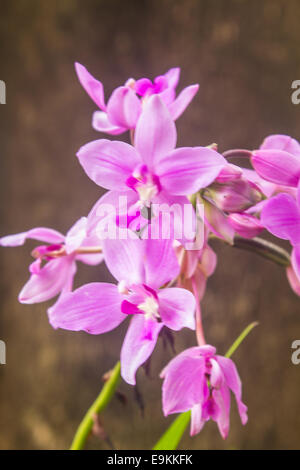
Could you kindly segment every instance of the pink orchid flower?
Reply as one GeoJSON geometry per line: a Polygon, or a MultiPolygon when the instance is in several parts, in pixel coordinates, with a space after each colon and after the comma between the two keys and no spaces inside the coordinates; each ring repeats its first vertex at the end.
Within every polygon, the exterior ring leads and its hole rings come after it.
{"type": "Polygon", "coordinates": [[[179,275],[179,267],[171,240],[143,240],[136,238],[132,234],[131,238],[120,240],[107,239],[103,241],[103,248],[104,258],[108,268],[112,274],[118,281],[118,285],[106,283],[93,283],[85,285],[71,293],[67,293],[49,312],[49,320],[53,327],[76,331],[82,330],[92,334],[101,334],[112,330],[128,317],[132,317],[121,351],[121,371],[123,379],[130,384],[135,384],[135,375],[137,370],[149,357],[154,349],[159,333],[164,326],[176,331],[186,327],[195,329],[194,311],[195,307],[195,299],[190,292],[180,288],[160,288],[179,275]]]}
{"type": "Polygon", "coordinates": [[[19,295],[19,302],[27,304],[32,304],[46,301],[58,295],[72,289],[73,281],[76,271],[76,261],[80,261],[86,264],[95,265],[101,262],[103,258],[102,254],[90,252],[90,249],[96,246],[99,248],[99,240],[96,235],[89,232],[88,227],[88,218],[82,216],[72,227],[68,232],[66,236],[55,230],[41,227],[32,229],[28,231],[13,235],[5,236],[0,239],[0,245],[4,247],[14,247],[23,245],[27,239],[33,239],[48,243],[35,248],[32,253],[36,260],[29,266],[30,278],[21,291],[19,295]]]}
{"type": "Polygon", "coordinates": [[[201,347],[193,347],[186,350],[173,359],[162,371],[161,376],[164,380],[162,391],[163,411],[166,416],[173,413],[179,413],[191,410],[191,425],[190,434],[194,435],[200,432],[206,422],[211,419],[217,423],[221,436],[225,439],[228,435],[230,423],[230,390],[234,393],[236,400],[241,420],[244,426],[247,422],[247,408],[242,401],[241,397],[242,385],[236,367],[231,359],[216,354],[216,349],[212,346],[206,345],[201,347]]]}
{"type": "Polygon", "coordinates": [[[259,150],[255,150],[252,154],[251,160],[253,166],[261,178],[278,185],[297,187],[300,176],[300,144],[294,139],[285,135],[271,135],[265,139],[259,150]]]}
{"type": "Polygon", "coordinates": [[[226,163],[225,159],[217,152],[206,147],[187,147],[175,149],[177,135],[175,125],[168,110],[157,94],[147,100],[136,128],[134,146],[119,141],[97,140],[84,145],[77,154],[80,162],[88,176],[97,184],[109,190],[99,201],[99,205],[110,204],[115,208],[117,199],[121,196],[126,199],[129,213],[138,216],[142,208],[149,207],[154,204],[161,207],[165,206],[169,208],[174,204],[177,209],[176,218],[182,225],[182,215],[187,207],[191,205],[187,197],[210,184],[218,175],[226,163]]]}
{"type": "Polygon", "coordinates": [[[300,295],[300,188],[298,187],[296,198],[289,194],[282,193],[270,198],[265,205],[261,214],[261,223],[270,233],[279,238],[289,241],[293,247],[291,257],[291,266],[287,268],[287,276],[291,286],[297,295],[300,295]]]}
{"type": "Polygon", "coordinates": [[[94,113],[93,118],[93,126],[95,130],[113,135],[117,135],[131,129],[135,129],[138,120],[142,111],[142,107],[149,96],[156,94],[161,98],[168,108],[173,120],[176,120],[184,111],[198,91],[199,85],[192,85],[182,90],[176,99],[175,94],[175,89],[179,80],[180,68],[173,68],[163,75],[156,77],[152,83],[148,78],[143,78],[139,80],[129,79],[124,86],[119,87],[114,90],[106,106],[104,96],[104,91],[102,83],[94,78],[85,67],[76,62],[75,67],[80,83],[91,98],[101,110],[94,113]]]}

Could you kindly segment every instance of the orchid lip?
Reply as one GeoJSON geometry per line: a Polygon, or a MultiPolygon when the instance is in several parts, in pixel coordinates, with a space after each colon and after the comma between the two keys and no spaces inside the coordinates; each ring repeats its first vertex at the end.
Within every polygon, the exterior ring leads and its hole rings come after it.
{"type": "Polygon", "coordinates": [[[158,195],[162,188],[159,179],[157,175],[150,172],[147,166],[143,164],[136,167],[133,172],[131,176],[126,181],[127,186],[137,192],[139,196],[139,201],[142,206],[146,205],[150,205],[151,201],[158,195]]]}
{"type": "Polygon", "coordinates": [[[39,258],[41,259],[45,258],[46,259],[50,259],[52,258],[51,254],[54,252],[61,252],[64,250],[64,246],[60,244],[57,244],[53,245],[42,245],[35,248],[31,253],[32,256],[37,259],[39,258]]]}
{"type": "Polygon", "coordinates": [[[130,315],[143,314],[145,319],[157,321],[161,321],[159,310],[159,305],[158,298],[157,294],[154,289],[144,284],[140,285],[133,285],[128,288],[123,280],[118,285],[118,291],[127,297],[121,304],[121,312],[130,315]],[[138,296],[138,299],[132,299],[132,296],[138,296]]]}

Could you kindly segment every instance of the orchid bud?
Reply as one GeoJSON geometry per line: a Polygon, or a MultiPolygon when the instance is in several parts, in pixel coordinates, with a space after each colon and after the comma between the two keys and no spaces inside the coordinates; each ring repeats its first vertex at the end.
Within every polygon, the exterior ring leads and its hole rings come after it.
{"type": "Polygon", "coordinates": [[[225,183],[229,182],[233,180],[240,179],[243,173],[242,169],[241,168],[237,166],[232,164],[228,164],[223,168],[217,177],[215,181],[219,183],[225,183]]]}
{"type": "Polygon", "coordinates": [[[225,183],[227,184],[214,183],[204,191],[204,197],[216,205],[221,210],[228,212],[239,212],[245,210],[261,201],[262,199],[262,194],[256,185],[242,178],[225,183]]]}
{"type": "Polygon", "coordinates": [[[204,201],[204,205],[205,223],[214,234],[219,238],[226,240],[229,244],[233,244],[234,230],[230,223],[229,224],[228,218],[225,214],[214,205],[207,201],[204,201]]]}
{"type": "Polygon", "coordinates": [[[228,216],[228,220],[231,225],[234,229],[236,233],[243,237],[248,239],[256,236],[262,232],[264,228],[263,226],[257,218],[249,214],[233,213],[228,216]]]}

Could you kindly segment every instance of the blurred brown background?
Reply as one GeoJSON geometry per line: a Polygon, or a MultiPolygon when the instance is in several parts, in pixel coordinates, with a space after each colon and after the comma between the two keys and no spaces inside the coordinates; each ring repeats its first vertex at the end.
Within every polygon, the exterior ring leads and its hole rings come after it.
{"type": "MultiPolygon", "coordinates": [[[[268,133],[287,133],[299,139],[300,107],[291,103],[291,82],[300,78],[300,3],[296,0],[188,0],[118,1],[84,0],[0,0],[0,78],[7,84],[7,104],[0,106],[1,192],[1,235],[18,232],[37,226],[50,226],[65,232],[79,216],[85,215],[100,194],[100,189],[86,177],[75,157],[78,146],[100,136],[91,129],[90,121],[94,105],[77,82],[73,67],[74,60],[81,62],[105,84],[106,96],[129,77],[156,76],[174,65],[182,68],[181,87],[198,81],[201,87],[197,97],[178,123],[179,145],[204,145],[217,142],[221,150],[235,147],[256,148],[268,133]]],[[[232,411],[232,425],[228,440],[223,442],[214,423],[208,423],[200,435],[193,439],[186,435],[180,448],[283,449],[300,449],[300,367],[291,364],[291,342],[300,338],[300,300],[290,290],[282,269],[253,255],[218,245],[215,247],[220,256],[217,271],[210,280],[203,307],[207,338],[222,354],[246,325],[255,319],[261,322],[234,356],[244,383],[244,399],[249,407],[249,423],[244,429],[240,424],[234,404],[232,411]]],[[[125,328],[95,338],[86,334],[52,330],[47,321],[46,308],[52,303],[29,306],[19,305],[17,296],[28,275],[29,253],[34,244],[29,242],[25,247],[1,250],[1,292],[0,337],[7,343],[7,366],[0,366],[0,449],[27,449],[68,448],[78,423],[100,389],[102,374],[116,363],[125,328]]],[[[122,384],[121,389],[128,399],[125,407],[115,398],[103,416],[105,428],[117,449],[151,448],[172,418],[165,421],[161,413],[159,371],[172,355],[160,343],[153,357],[151,380],[139,371],[139,386],[146,405],[144,419],[136,403],[132,387],[122,384]]],[[[109,278],[104,267],[88,268],[81,265],[76,284],[109,278]]],[[[176,335],[177,352],[194,343],[193,333],[183,332],[176,335]]],[[[105,449],[107,445],[93,437],[87,447],[105,449]]]]}

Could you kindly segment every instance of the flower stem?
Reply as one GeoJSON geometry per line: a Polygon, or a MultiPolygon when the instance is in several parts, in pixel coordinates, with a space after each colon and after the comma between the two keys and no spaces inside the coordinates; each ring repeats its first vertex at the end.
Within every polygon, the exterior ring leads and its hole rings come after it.
{"type": "Polygon", "coordinates": [[[290,258],[290,254],[284,249],[273,243],[259,237],[255,237],[251,239],[247,239],[237,235],[234,238],[233,243],[229,243],[213,234],[209,234],[210,239],[218,240],[230,245],[232,247],[242,249],[253,252],[281,266],[286,267],[290,266],[291,261],[290,258]]]}
{"type": "Polygon", "coordinates": [[[248,150],[242,149],[231,149],[224,152],[223,153],[224,158],[250,158],[252,154],[252,152],[248,150]]]}
{"type": "Polygon", "coordinates": [[[206,344],[206,339],[205,341],[203,326],[202,322],[202,318],[200,302],[198,291],[195,279],[194,277],[191,278],[192,286],[193,290],[196,301],[196,333],[197,341],[199,346],[202,346],[206,344]]]}
{"type": "Polygon", "coordinates": [[[86,440],[92,429],[94,424],[94,415],[98,414],[104,410],[112,398],[115,392],[119,382],[120,378],[120,361],[115,366],[113,370],[111,371],[109,379],[107,380],[95,402],[93,403],[87,412],[79,426],[74,437],[70,450],[80,450],[84,447],[86,440]]]}
{"type": "MultiPolygon", "coordinates": [[[[81,255],[82,254],[101,254],[103,250],[100,246],[88,246],[86,247],[81,247],[77,249],[74,253],[81,255]]],[[[67,255],[66,249],[63,245],[60,249],[52,251],[47,252],[44,256],[46,258],[59,258],[67,255]]],[[[33,250],[31,254],[34,258],[36,258],[40,257],[39,253],[35,250],[33,250]]]]}
{"type": "Polygon", "coordinates": [[[254,323],[249,324],[243,331],[231,346],[227,352],[226,351],[225,357],[230,358],[232,355],[243,341],[248,335],[254,327],[255,327],[260,323],[256,322],[252,322],[254,323]]]}
{"type": "Polygon", "coordinates": [[[259,255],[276,263],[287,268],[290,264],[290,256],[288,252],[282,248],[268,241],[261,238],[257,237],[250,239],[246,239],[239,236],[235,236],[234,239],[233,247],[243,249],[254,252],[259,255]]]}

